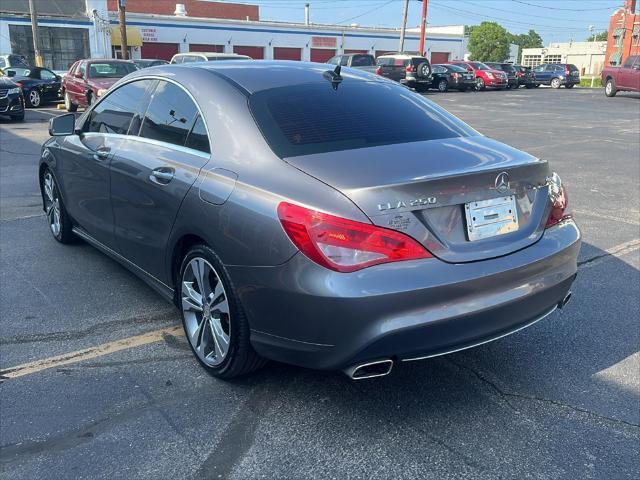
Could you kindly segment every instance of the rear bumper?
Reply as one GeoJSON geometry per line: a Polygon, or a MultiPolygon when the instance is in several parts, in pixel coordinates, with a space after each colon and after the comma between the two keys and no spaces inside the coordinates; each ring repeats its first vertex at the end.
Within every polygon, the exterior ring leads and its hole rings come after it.
{"type": "Polygon", "coordinates": [[[500,258],[462,264],[451,264],[435,259],[386,264],[347,274],[335,273],[317,266],[299,253],[282,266],[265,268],[228,267],[251,325],[251,341],[257,352],[267,358],[312,368],[339,369],[364,361],[382,358],[406,360],[437,355],[483,343],[516,331],[552,311],[568,292],[577,270],[576,260],[580,246],[580,234],[573,221],[567,221],[548,230],[538,242],[522,250],[500,258]]]}

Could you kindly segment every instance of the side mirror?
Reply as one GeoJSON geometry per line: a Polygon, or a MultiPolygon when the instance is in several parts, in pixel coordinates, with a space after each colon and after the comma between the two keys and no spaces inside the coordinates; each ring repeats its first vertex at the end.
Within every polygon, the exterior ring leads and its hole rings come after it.
{"type": "Polygon", "coordinates": [[[65,136],[72,135],[76,133],[75,126],[75,116],[72,112],[67,114],[62,115],[49,119],[49,136],[65,136]]]}

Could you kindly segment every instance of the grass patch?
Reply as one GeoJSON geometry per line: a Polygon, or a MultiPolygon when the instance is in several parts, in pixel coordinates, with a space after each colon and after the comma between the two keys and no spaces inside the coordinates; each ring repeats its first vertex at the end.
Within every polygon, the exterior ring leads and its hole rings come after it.
{"type": "MultiPolygon", "coordinates": [[[[591,87],[591,78],[581,78],[581,80],[579,86],[582,87],[587,87],[587,88],[591,87]]],[[[602,83],[600,78],[596,78],[593,83],[593,87],[595,88],[599,88],[603,87],[602,83]]]]}

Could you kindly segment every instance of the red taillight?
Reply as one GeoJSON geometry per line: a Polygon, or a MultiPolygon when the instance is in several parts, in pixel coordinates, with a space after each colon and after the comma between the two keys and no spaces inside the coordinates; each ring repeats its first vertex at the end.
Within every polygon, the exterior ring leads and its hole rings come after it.
{"type": "Polygon", "coordinates": [[[406,72],[410,72],[409,73],[415,72],[414,66],[411,64],[409,64],[406,68],[406,72]]]}
{"type": "Polygon", "coordinates": [[[23,86],[23,84],[19,82],[15,82],[16,86],[20,87],[21,89],[23,86]]]}
{"type": "Polygon", "coordinates": [[[572,218],[572,213],[569,207],[568,195],[557,174],[554,174],[549,185],[549,192],[552,202],[552,206],[545,228],[547,228],[557,224],[563,220],[570,218],[572,218]]]}
{"type": "Polygon", "coordinates": [[[524,73],[522,72],[516,72],[516,76],[520,78],[524,76],[524,73]]]}
{"type": "Polygon", "coordinates": [[[568,75],[566,76],[570,75],[570,69],[568,65],[565,65],[565,75],[568,75]]]}
{"type": "Polygon", "coordinates": [[[452,78],[457,79],[460,77],[460,74],[456,72],[455,72],[453,73],[452,74],[452,78]]]}
{"type": "Polygon", "coordinates": [[[381,75],[382,74],[382,70],[381,66],[378,66],[375,71],[375,72],[377,75],[381,75]]]}
{"type": "Polygon", "coordinates": [[[423,246],[407,235],[388,229],[331,215],[288,203],[283,202],[278,205],[278,215],[285,231],[294,244],[311,260],[329,269],[340,272],[351,272],[382,263],[416,259],[431,258],[432,256],[423,246]]]}

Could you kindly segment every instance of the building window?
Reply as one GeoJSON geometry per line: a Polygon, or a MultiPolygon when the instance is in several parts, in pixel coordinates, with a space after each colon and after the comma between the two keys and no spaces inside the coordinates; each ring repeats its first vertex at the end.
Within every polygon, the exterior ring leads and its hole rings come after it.
{"type": "Polygon", "coordinates": [[[544,63],[554,63],[552,64],[558,63],[562,63],[562,55],[555,54],[553,55],[548,55],[544,57],[544,63]]]}
{"type": "MultiPolygon", "coordinates": [[[[56,70],[67,70],[76,60],[90,57],[88,28],[43,27],[39,26],[38,30],[40,42],[40,48],[45,67],[56,70]]],[[[30,64],[35,64],[35,55],[33,47],[33,39],[30,25],[13,25],[9,24],[9,33],[12,53],[24,55],[28,60],[30,64]]]]}
{"type": "Polygon", "coordinates": [[[524,55],[523,58],[523,66],[530,67],[534,67],[540,65],[542,59],[541,55],[524,55]]]}

